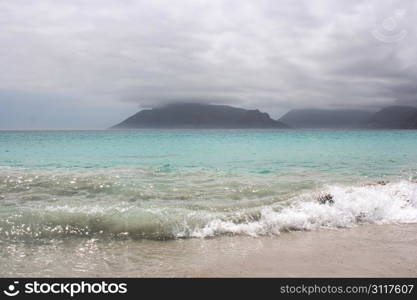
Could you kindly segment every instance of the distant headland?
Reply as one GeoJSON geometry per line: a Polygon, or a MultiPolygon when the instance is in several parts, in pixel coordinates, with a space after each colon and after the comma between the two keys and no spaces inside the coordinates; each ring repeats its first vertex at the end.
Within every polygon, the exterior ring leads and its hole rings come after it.
{"type": "Polygon", "coordinates": [[[233,129],[246,128],[287,128],[287,126],[280,122],[272,119],[268,114],[257,110],[249,110],[223,105],[198,104],[184,103],[178,103],[176,104],[171,104],[156,108],[143,110],[130,117],[119,124],[115,125],[110,129],[129,129],[152,128],[229,128],[233,129]]]}

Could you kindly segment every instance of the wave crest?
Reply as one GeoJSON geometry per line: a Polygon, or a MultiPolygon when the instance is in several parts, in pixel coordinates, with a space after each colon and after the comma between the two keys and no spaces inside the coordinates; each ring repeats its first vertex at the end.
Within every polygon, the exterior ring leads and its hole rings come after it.
{"type": "Polygon", "coordinates": [[[353,186],[330,185],[321,190],[302,194],[285,202],[279,201],[272,204],[255,207],[242,207],[232,211],[211,210],[207,207],[173,206],[164,207],[162,203],[153,207],[143,207],[135,203],[122,202],[111,205],[103,205],[103,203],[55,206],[51,203],[48,207],[11,210],[6,213],[3,211],[0,220],[0,238],[14,239],[19,238],[59,238],[67,236],[128,236],[134,238],[163,239],[199,237],[211,237],[219,235],[275,235],[285,231],[298,230],[314,230],[322,228],[330,228],[351,227],[360,224],[412,223],[417,222],[417,183],[409,181],[400,181],[384,184],[353,186]],[[332,200],[325,203],[317,200],[321,194],[331,195],[332,200]]]}
{"type": "Polygon", "coordinates": [[[273,206],[265,207],[261,212],[261,218],[255,222],[237,224],[229,221],[213,220],[201,229],[194,232],[192,236],[203,237],[227,233],[240,234],[245,234],[254,236],[272,234],[278,234],[283,231],[298,230],[313,230],[325,227],[330,228],[350,227],[360,224],[412,223],[417,222],[417,184],[409,181],[402,181],[383,185],[369,185],[352,187],[334,186],[329,186],[321,192],[332,196],[333,202],[325,204],[318,202],[319,193],[304,194],[293,201],[288,207],[278,208],[273,206]]]}

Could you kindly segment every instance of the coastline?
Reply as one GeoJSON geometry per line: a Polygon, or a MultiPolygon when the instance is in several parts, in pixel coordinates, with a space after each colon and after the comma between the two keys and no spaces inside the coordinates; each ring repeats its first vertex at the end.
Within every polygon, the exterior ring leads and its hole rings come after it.
{"type": "Polygon", "coordinates": [[[195,132],[179,131],[174,134],[164,130],[147,134],[71,132],[37,133],[25,132],[0,135],[6,147],[1,156],[0,221],[0,277],[280,277],[381,276],[385,277],[416,276],[416,225],[360,225],[371,224],[417,223],[417,156],[417,132],[335,131],[250,132],[242,131],[195,132]]]}
{"type": "Polygon", "coordinates": [[[2,270],[0,277],[417,277],[417,224],[400,224],[396,225],[364,225],[348,229],[325,229],[316,231],[283,233],[278,236],[263,237],[227,236],[208,239],[182,239],[167,241],[135,240],[130,239],[109,241],[94,239],[72,239],[56,244],[40,244],[36,246],[23,243],[2,249],[2,270]],[[18,255],[13,260],[7,259],[9,250],[18,255]],[[72,260],[62,260],[62,257],[72,257],[72,260]],[[50,259],[49,253],[54,253],[54,259],[50,259]],[[36,264],[27,262],[35,260],[36,264]]]}
{"type": "Polygon", "coordinates": [[[224,253],[218,255],[213,266],[205,266],[189,276],[212,277],[417,277],[417,224],[399,224],[397,225],[364,225],[349,229],[331,230],[323,230],[307,232],[298,232],[284,233],[277,237],[264,237],[256,239],[246,238],[230,238],[229,243],[232,248],[232,252],[239,248],[253,248],[244,254],[235,256],[224,253]]]}

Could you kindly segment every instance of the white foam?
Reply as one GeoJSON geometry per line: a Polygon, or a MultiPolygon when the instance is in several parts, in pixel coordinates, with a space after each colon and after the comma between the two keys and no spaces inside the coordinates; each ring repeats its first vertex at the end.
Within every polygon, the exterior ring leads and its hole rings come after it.
{"type": "Polygon", "coordinates": [[[210,237],[225,234],[258,236],[263,235],[275,235],[287,230],[314,230],[322,228],[350,227],[365,223],[375,224],[398,223],[417,223],[417,183],[405,180],[382,185],[349,186],[331,185],[314,192],[305,193],[285,202],[278,201],[271,205],[257,206],[238,206],[231,210],[210,210],[209,206],[188,207],[187,201],[174,203],[163,201],[153,203],[118,201],[111,202],[103,195],[99,201],[72,201],[70,197],[67,203],[29,201],[26,207],[5,206],[0,223],[0,237],[56,237],[70,235],[108,234],[113,235],[125,234],[134,237],[163,239],[197,237],[210,237]],[[320,204],[318,200],[319,195],[331,194],[334,203],[320,204]]]}
{"type": "Polygon", "coordinates": [[[191,235],[195,237],[206,237],[224,234],[242,234],[254,236],[272,234],[278,234],[283,231],[290,230],[313,230],[325,227],[329,228],[350,227],[364,223],[374,223],[378,224],[393,223],[412,223],[417,222],[417,184],[409,181],[402,181],[383,185],[370,185],[353,187],[337,186],[328,186],[320,193],[327,193],[333,196],[334,203],[320,204],[317,200],[319,193],[309,193],[294,199],[292,205],[285,207],[269,206],[262,209],[261,217],[258,221],[237,224],[230,221],[217,219],[211,221],[201,229],[196,229],[191,235]]]}

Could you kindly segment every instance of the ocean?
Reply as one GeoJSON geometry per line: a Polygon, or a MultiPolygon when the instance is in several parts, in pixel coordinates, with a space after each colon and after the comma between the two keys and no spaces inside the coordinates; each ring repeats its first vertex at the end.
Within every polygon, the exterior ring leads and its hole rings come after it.
{"type": "Polygon", "coordinates": [[[306,231],[357,227],[366,224],[417,223],[417,131],[349,130],[173,130],[102,131],[0,131],[0,266],[0,276],[87,276],[112,275],[116,269],[122,274],[141,275],[141,266],[151,264],[154,270],[160,260],[152,260],[155,255],[169,255],[171,246],[187,248],[186,240],[192,240],[194,249],[210,240],[230,236],[255,239],[267,236],[279,237],[289,231],[306,231]]]}

